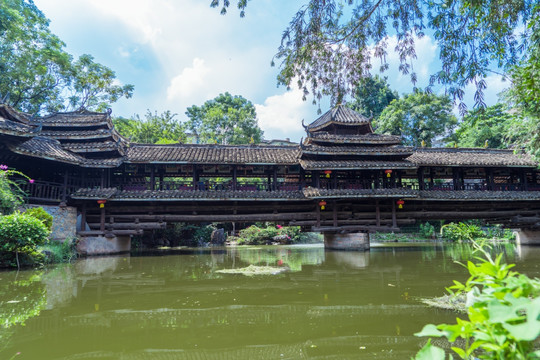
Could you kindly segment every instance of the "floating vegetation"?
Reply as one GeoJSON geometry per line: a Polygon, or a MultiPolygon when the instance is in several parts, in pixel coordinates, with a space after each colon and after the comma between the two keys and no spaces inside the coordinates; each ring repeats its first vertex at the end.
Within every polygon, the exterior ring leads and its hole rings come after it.
{"type": "Polygon", "coordinates": [[[233,269],[226,269],[216,270],[217,273],[232,274],[239,274],[247,276],[266,275],[274,275],[282,273],[287,271],[290,269],[287,267],[283,267],[261,266],[249,265],[248,267],[233,269]]]}
{"type": "Polygon", "coordinates": [[[443,309],[451,310],[463,313],[467,313],[466,299],[466,295],[461,294],[457,296],[451,295],[444,295],[440,297],[432,298],[421,298],[420,301],[425,304],[432,307],[443,309]]]}

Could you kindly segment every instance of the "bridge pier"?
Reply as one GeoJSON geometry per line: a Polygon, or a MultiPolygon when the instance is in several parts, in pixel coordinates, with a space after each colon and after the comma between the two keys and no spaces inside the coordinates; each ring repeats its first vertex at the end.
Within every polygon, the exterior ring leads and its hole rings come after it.
{"type": "Polygon", "coordinates": [[[516,236],[516,243],[522,245],[540,245],[540,231],[536,230],[520,230],[515,232],[516,236]]]}
{"type": "Polygon", "coordinates": [[[335,250],[358,251],[365,251],[370,249],[369,233],[360,232],[356,233],[346,233],[342,234],[338,233],[324,233],[324,243],[325,249],[335,250]]]}
{"type": "Polygon", "coordinates": [[[122,253],[129,252],[131,248],[131,236],[127,235],[118,235],[110,237],[100,236],[83,236],[77,246],[77,253],[88,256],[95,255],[102,255],[122,253]]]}

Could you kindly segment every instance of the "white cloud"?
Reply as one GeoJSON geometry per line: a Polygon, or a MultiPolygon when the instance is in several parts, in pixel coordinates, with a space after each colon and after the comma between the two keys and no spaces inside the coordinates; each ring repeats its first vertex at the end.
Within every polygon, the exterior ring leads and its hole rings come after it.
{"type": "Polygon", "coordinates": [[[170,100],[185,98],[190,96],[197,92],[206,85],[205,79],[206,75],[210,72],[210,68],[206,67],[204,59],[194,58],[192,63],[192,67],[184,68],[180,74],[171,79],[170,84],[167,89],[167,99],[170,100]]]}
{"type": "Polygon", "coordinates": [[[309,103],[302,101],[302,93],[299,89],[294,89],[281,94],[268,97],[263,104],[255,104],[256,109],[259,121],[259,125],[265,132],[265,138],[269,139],[274,138],[283,138],[288,137],[294,140],[298,141],[303,134],[303,129],[301,125],[302,118],[308,124],[313,121],[311,112],[314,110],[310,108],[309,103]]]}

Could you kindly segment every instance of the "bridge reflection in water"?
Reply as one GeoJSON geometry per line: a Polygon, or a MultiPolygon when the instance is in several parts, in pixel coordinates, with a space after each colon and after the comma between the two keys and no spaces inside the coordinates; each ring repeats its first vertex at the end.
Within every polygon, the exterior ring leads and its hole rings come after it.
{"type": "MultiPolygon", "coordinates": [[[[418,297],[440,296],[453,279],[465,280],[465,270],[453,262],[470,256],[470,248],[464,245],[443,247],[439,243],[412,247],[374,247],[370,253],[331,252],[315,246],[305,247],[241,248],[217,250],[186,250],[173,255],[158,252],[144,256],[92,258],[42,271],[4,272],[0,278],[1,321],[14,320],[0,331],[0,358],[9,358],[20,350],[21,358],[38,359],[147,359],[215,359],[338,358],[407,359],[421,347],[422,340],[413,336],[425,323],[453,321],[455,314],[426,307],[418,301],[418,297]],[[290,271],[278,275],[250,277],[215,273],[220,269],[240,268],[251,264],[260,265],[288,266],[290,271]],[[25,326],[15,320],[20,314],[25,326]]],[[[496,251],[505,253],[510,261],[517,260],[517,269],[534,277],[540,275],[536,264],[540,259],[540,248],[529,248],[526,260],[517,258],[514,245],[498,246],[496,251]]]]}

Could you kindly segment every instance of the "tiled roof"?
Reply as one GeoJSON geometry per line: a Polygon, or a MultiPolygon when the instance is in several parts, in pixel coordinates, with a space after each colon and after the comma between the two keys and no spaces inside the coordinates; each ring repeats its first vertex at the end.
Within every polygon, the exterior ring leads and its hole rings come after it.
{"type": "Polygon", "coordinates": [[[376,156],[407,156],[413,154],[413,149],[409,147],[395,146],[326,146],[314,144],[307,145],[301,145],[302,152],[307,154],[324,155],[343,155],[347,156],[352,155],[363,156],[361,155],[376,156]]]}
{"type": "Polygon", "coordinates": [[[5,119],[17,122],[28,124],[30,124],[30,121],[31,115],[26,113],[21,112],[17,110],[6,104],[0,104],[0,118],[5,118],[5,119]]]}
{"type": "Polygon", "coordinates": [[[458,191],[447,191],[425,190],[423,191],[419,191],[419,199],[426,200],[450,200],[487,201],[491,201],[495,200],[500,201],[533,200],[535,201],[540,200],[540,191],[470,191],[466,190],[458,191]]]}
{"type": "Polygon", "coordinates": [[[6,119],[0,116],[0,133],[2,134],[19,136],[26,137],[34,136],[37,131],[39,131],[39,127],[37,127],[6,119]]]}
{"type": "Polygon", "coordinates": [[[353,144],[365,144],[367,145],[372,144],[376,145],[378,144],[399,145],[401,142],[401,137],[393,135],[384,135],[372,133],[361,135],[341,135],[331,134],[327,132],[317,132],[309,135],[308,141],[319,143],[353,144]]]}
{"type": "Polygon", "coordinates": [[[77,199],[109,199],[117,201],[139,201],[186,200],[186,201],[201,200],[232,200],[236,201],[249,200],[257,200],[266,201],[279,200],[283,201],[290,200],[304,200],[305,198],[301,191],[274,191],[270,192],[264,191],[207,191],[179,190],[153,191],[149,190],[143,191],[122,191],[114,189],[104,189],[104,191],[97,189],[80,189],[70,197],[77,199]]]}
{"type": "Polygon", "coordinates": [[[84,162],[80,165],[83,167],[89,167],[108,168],[117,167],[121,165],[123,161],[123,157],[119,157],[115,158],[95,159],[84,159],[84,162]]]}
{"type": "Polygon", "coordinates": [[[300,160],[300,164],[304,170],[343,170],[366,169],[407,169],[416,167],[414,164],[406,160],[400,161],[389,161],[381,160],[377,161],[349,160],[332,160],[328,161],[312,160],[300,160]]]}
{"type": "Polygon", "coordinates": [[[527,154],[516,154],[509,150],[487,149],[442,148],[416,148],[412,156],[406,159],[420,166],[491,166],[520,167],[536,167],[537,163],[527,154]]]}
{"type": "Polygon", "coordinates": [[[364,198],[389,197],[410,198],[414,198],[418,196],[418,191],[413,189],[401,188],[377,189],[320,189],[308,187],[303,190],[304,194],[307,198],[364,198]]]}
{"type": "Polygon", "coordinates": [[[88,130],[68,131],[64,130],[60,131],[50,130],[42,131],[39,136],[49,137],[60,140],[71,140],[105,138],[112,136],[111,130],[107,129],[97,129],[93,130],[88,130]]]}
{"type": "Polygon", "coordinates": [[[65,126],[76,127],[101,126],[110,123],[110,113],[104,113],[92,112],[85,110],[65,113],[57,113],[40,118],[39,121],[46,127],[67,127],[65,126]]]}
{"type": "Polygon", "coordinates": [[[313,122],[307,126],[308,131],[312,132],[319,130],[332,124],[336,124],[349,126],[362,125],[366,125],[370,126],[370,119],[369,119],[349,108],[343,105],[339,105],[326,112],[313,122]]]}
{"type": "Polygon", "coordinates": [[[297,164],[300,151],[298,146],[292,146],[234,145],[204,145],[186,144],[164,145],[154,145],[132,144],[127,151],[127,157],[126,162],[141,163],[171,163],[212,164],[297,164]]]}
{"type": "Polygon", "coordinates": [[[62,146],[66,149],[77,153],[96,152],[111,151],[118,150],[119,147],[117,143],[112,141],[104,141],[102,142],[93,142],[71,143],[63,143],[62,146]]]}
{"type": "Polygon", "coordinates": [[[78,155],[65,150],[57,140],[39,137],[34,137],[18,145],[10,146],[10,150],[16,153],[29,156],[42,158],[64,162],[78,165],[84,162],[86,160],[78,155]]]}

